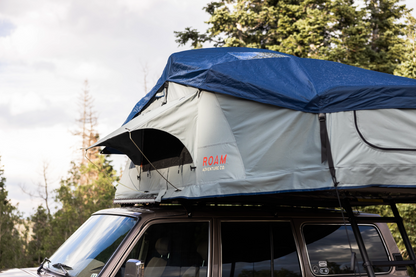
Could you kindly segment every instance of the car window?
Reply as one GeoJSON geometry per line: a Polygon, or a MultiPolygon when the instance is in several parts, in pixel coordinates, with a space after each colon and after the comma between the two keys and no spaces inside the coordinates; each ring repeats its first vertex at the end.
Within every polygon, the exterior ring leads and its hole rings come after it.
{"type": "Polygon", "coordinates": [[[79,277],[84,277],[97,276],[100,272],[124,239],[137,222],[136,218],[122,216],[108,215],[93,215],[52,255],[49,263],[44,267],[52,271],[62,273],[63,271],[60,265],[64,266],[64,270],[68,272],[68,276],[79,277]]]}
{"type": "Polygon", "coordinates": [[[297,251],[290,222],[221,222],[221,229],[222,263],[222,277],[264,277],[268,276],[281,277],[300,277],[301,275],[297,251]]]}
{"type": "MultiPolygon", "coordinates": [[[[353,273],[365,273],[366,272],[363,266],[362,258],[355,239],[351,226],[337,225],[305,225],[303,228],[303,235],[306,245],[312,272],[316,275],[340,274],[353,273]],[[357,257],[358,266],[356,265],[355,272],[351,271],[351,252],[349,242],[350,240],[352,249],[356,253],[357,257]]],[[[373,261],[389,261],[388,256],[381,238],[377,230],[374,226],[364,225],[360,225],[359,229],[368,253],[369,259],[373,261]]],[[[374,272],[388,272],[390,267],[374,267],[374,272]]]]}
{"type": "Polygon", "coordinates": [[[188,223],[174,223],[154,224],[149,226],[128,256],[116,276],[119,277],[124,277],[125,262],[129,259],[135,259],[144,262],[144,277],[206,277],[208,266],[208,222],[190,222],[188,223]]]}

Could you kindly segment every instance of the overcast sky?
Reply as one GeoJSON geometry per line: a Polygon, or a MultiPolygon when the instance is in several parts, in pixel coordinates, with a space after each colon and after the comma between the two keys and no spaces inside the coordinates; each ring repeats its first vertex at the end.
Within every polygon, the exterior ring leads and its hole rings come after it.
{"type": "MultiPolygon", "coordinates": [[[[14,204],[19,202],[19,209],[27,216],[33,213],[33,209],[40,201],[23,194],[20,186],[35,190],[37,184],[42,181],[42,164],[48,161],[50,165],[48,178],[52,189],[57,188],[61,178],[66,176],[71,161],[80,157],[80,142],[71,133],[76,127],[75,121],[78,116],[77,100],[83,89],[85,78],[89,81],[91,95],[95,98],[94,106],[98,114],[98,130],[102,137],[111,132],[123,123],[134,104],[144,96],[143,67],[147,67],[150,72],[147,79],[149,90],[159,77],[170,54],[190,47],[177,47],[173,31],[181,31],[190,26],[202,30],[207,29],[204,23],[209,17],[202,9],[209,1],[205,0],[66,0],[62,1],[46,0],[0,0],[0,155],[6,179],[6,187],[14,204]]],[[[114,162],[118,170],[125,159],[117,157],[114,162]]],[[[416,1],[408,0],[402,2],[416,9],[416,1]]]]}

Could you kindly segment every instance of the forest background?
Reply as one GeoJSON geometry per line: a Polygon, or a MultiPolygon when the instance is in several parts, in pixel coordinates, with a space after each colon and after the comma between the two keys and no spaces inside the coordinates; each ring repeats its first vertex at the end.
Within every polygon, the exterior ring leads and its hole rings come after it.
{"type": "MultiPolygon", "coordinates": [[[[231,46],[240,47],[265,48],[297,56],[335,61],[368,69],[416,79],[416,21],[408,9],[397,0],[366,0],[358,2],[353,0],[243,0],[237,1],[229,0],[209,2],[204,9],[211,16],[207,22],[207,30],[202,32],[191,27],[175,32],[177,45],[191,45],[194,49],[210,45],[221,47],[231,46]]],[[[48,185],[48,163],[43,164],[43,182],[38,184],[37,190],[32,191],[22,188],[28,194],[41,199],[43,203],[39,205],[33,215],[24,218],[17,207],[9,201],[3,167],[0,161],[0,269],[16,267],[38,266],[44,257],[49,257],[94,211],[113,206],[114,186],[119,177],[107,156],[99,155],[97,149],[73,161],[67,176],[61,179],[59,188],[50,192],[48,185]],[[50,206],[57,204],[60,208],[53,212],[50,206]]],[[[77,121],[80,127],[72,133],[81,138],[82,147],[90,145],[98,139],[99,135],[96,130],[97,119],[87,81],[79,99],[80,115],[77,121]]],[[[413,245],[416,246],[416,206],[412,204],[402,204],[399,208],[413,245]]],[[[385,216],[389,216],[389,209],[381,206],[366,208],[366,211],[375,212],[385,216]]],[[[404,256],[406,252],[396,229],[392,226],[393,233],[404,256]]]]}

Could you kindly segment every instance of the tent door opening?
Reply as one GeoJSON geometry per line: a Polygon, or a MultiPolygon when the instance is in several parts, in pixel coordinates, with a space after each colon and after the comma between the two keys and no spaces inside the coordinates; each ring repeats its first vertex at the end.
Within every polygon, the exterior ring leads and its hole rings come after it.
{"type": "Polygon", "coordinates": [[[157,169],[161,169],[176,166],[181,166],[186,164],[190,164],[194,161],[188,150],[181,141],[172,135],[166,132],[154,129],[143,129],[132,133],[133,140],[143,152],[147,158],[146,160],[140,152],[133,161],[135,164],[141,166],[143,172],[148,172],[157,169]]]}

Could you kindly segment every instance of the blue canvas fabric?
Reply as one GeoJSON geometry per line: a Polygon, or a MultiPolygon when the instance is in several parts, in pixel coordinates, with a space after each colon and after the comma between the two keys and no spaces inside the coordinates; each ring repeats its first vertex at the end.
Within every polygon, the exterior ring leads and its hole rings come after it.
{"type": "Polygon", "coordinates": [[[301,58],[269,50],[248,48],[209,48],[185,51],[172,54],[169,59],[161,77],[151,91],[137,103],[129,115],[125,123],[129,121],[144,108],[147,103],[166,82],[173,82],[213,92],[225,94],[258,102],[310,113],[324,113],[354,110],[394,108],[416,108],[416,80],[368,70],[329,61],[301,58]]]}

